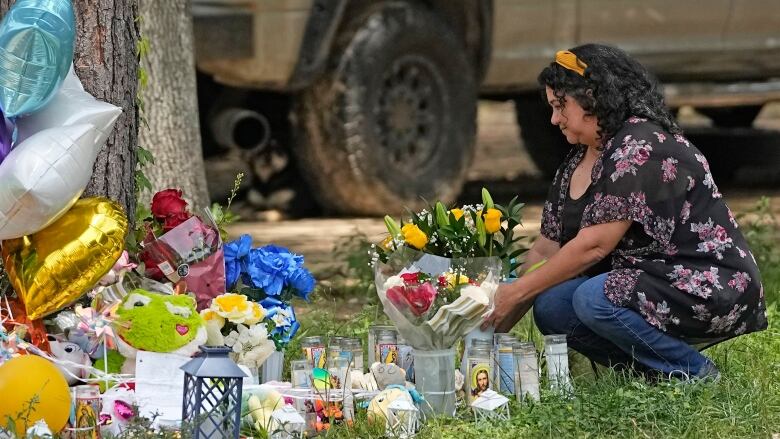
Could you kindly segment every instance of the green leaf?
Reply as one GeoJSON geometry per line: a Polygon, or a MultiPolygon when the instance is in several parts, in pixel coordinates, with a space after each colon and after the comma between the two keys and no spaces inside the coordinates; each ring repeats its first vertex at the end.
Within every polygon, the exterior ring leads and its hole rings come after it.
{"type": "Polygon", "coordinates": [[[492,208],[494,208],[494,204],[491,196],[489,192],[486,188],[482,187],[482,198],[485,211],[486,210],[492,208]]]}
{"type": "Polygon", "coordinates": [[[154,164],[154,157],[152,153],[148,150],[144,148],[139,145],[136,150],[138,162],[139,166],[144,166],[148,164],[154,164]]]}
{"type": "Polygon", "coordinates": [[[387,229],[390,234],[394,239],[402,237],[401,229],[392,217],[388,215],[384,216],[384,221],[387,229]]]}
{"type": "Polygon", "coordinates": [[[449,219],[446,210],[444,206],[441,202],[437,202],[435,206],[436,220],[439,226],[442,227],[449,225],[449,219]]]}
{"type": "Polygon", "coordinates": [[[525,271],[524,275],[532,272],[539,268],[547,262],[547,258],[543,260],[538,262],[525,271]]]}
{"type": "Polygon", "coordinates": [[[486,243],[486,232],[484,224],[480,216],[476,216],[476,225],[478,242],[481,247],[484,247],[486,243]]]}
{"type": "Polygon", "coordinates": [[[141,170],[136,172],[135,177],[136,183],[136,187],[139,192],[146,190],[152,191],[152,184],[144,174],[141,170]]]}

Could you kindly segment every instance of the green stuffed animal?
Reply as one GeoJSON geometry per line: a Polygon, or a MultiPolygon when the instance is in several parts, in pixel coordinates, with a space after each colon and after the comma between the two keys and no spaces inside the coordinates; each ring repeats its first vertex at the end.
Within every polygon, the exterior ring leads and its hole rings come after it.
{"type": "Polygon", "coordinates": [[[117,318],[114,323],[119,351],[127,360],[122,368],[122,373],[134,373],[136,351],[140,350],[191,356],[198,351],[198,346],[204,344],[207,338],[205,323],[196,310],[196,302],[192,297],[181,295],[164,295],[136,289],[124,298],[117,309],[117,318]]]}

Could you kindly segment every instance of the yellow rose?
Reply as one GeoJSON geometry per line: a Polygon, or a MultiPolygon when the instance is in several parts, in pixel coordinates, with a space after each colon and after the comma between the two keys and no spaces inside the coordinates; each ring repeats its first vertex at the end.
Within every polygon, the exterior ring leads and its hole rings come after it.
{"type": "Polygon", "coordinates": [[[418,249],[422,249],[428,242],[428,238],[426,234],[417,226],[413,224],[407,224],[402,227],[401,231],[404,238],[405,242],[409,244],[413,247],[418,249]]]}
{"type": "Polygon", "coordinates": [[[498,209],[490,208],[484,215],[484,220],[485,230],[489,233],[494,233],[499,231],[501,227],[501,218],[502,214],[498,209]]]}
{"type": "Polygon", "coordinates": [[[454,287],[457,285],[467,284],[471,280],[467,276],[463,274],[458,274],[450,272],[445,274],[445,278],[449,287],[454,287]]]}
{"type": "Polygon", "coordinates": [[[200,312],[201,317],[208,323],[212,322],[218,325],[220,328],[224,326],[225,322],[224,318],[211,309],[205,309],[200,312]]]}
{"type": "Polygon", "coordinates": [[[214,298],[209,309],[223,318],[228,320],[233,323],[243,323],[248,319],[252,319],[252,304],[245,295],[226,293],[214,298]]]}
{"type": "Polygon", "coordinates": [[[252,302],[247,314],[247,316],[244,321],[244,324],[250,326],[258,323],[265,317],[266,313],[263,307],[259,304],[255,302],[252,302]]]}
{"type": "Polygon", "coordinates": [[[452,209],[449,211],[452,213],[456,220],[458,220],[462,217],[464,213],[463,210],[456,208],[452,209]]]}

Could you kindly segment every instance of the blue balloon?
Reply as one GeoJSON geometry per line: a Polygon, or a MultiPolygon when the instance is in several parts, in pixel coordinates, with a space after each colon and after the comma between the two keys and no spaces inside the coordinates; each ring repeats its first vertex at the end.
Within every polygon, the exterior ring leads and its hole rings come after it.
{"type": "Polygon", "coordinates": [[[66,76],[73,58],[75,34],[75,16],[71,0],[17,0],[13,7],[9,10],[0,25],[0,106],[7,117],[11,118],[32,113],[41,108],[52,98],[62,81],[66,76]]]}

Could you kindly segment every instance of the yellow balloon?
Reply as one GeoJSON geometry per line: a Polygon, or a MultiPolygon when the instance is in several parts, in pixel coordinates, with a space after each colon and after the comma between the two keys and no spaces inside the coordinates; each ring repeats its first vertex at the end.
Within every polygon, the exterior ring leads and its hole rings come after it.
{"type": "Polygon", "coordinates": [[[78,200],[69,211],[56,221],[41,231],[20,238],[4,241],[2,249],[3,260],[11,283],[25,305],[29,319],[38,319],[69,305],[97,283],[112,267],[122,253],[128,228],[128,222],[123,210],[116,202],[97,197],[78,200]]]}
{"type": "Polygon", "coordinates": [[[32,354],[11,359],[0,366],[0,417],[4,428],[9,418],[15,421],[17,437],[24,437],[25,427],[32,427],[37,420],[44,419],[53,433],[59,432],[65,425],[69,417],[71,401],[68,385],[59,369],[52,362],[32,354]]]}

